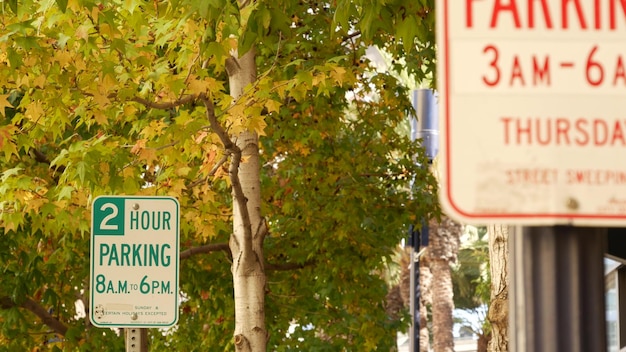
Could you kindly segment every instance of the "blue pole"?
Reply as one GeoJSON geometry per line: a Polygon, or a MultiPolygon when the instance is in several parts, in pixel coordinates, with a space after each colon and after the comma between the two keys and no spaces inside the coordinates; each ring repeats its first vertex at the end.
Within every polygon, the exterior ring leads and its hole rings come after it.
{"type": "MultiPolygon", "coordinates": [[[[412,102],[415,112],[415,116],[411,116],[410,120],[411,132],[411,141],[420,140],[430,164],[438,153],[439,147],[438,113],[436,95],[431,89],[419,89],[412,92],[412,102]]],[[[423,218],[421,226],[421,232],[412,225],[409,228],[410,244],[413,249],[411,253],[410,298],[410,306],[412,317],[412,321],[410,337],[410,352],[419,352],[420,326],[420,317],[419,306],[420,296],[419,273],[419,256],[420,246],[428,246],[428,220],[423,218]]]]}

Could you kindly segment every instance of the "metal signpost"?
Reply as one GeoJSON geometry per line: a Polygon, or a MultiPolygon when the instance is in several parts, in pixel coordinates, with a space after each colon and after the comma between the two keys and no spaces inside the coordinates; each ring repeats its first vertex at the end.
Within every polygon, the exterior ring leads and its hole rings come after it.
{"type": "MultiPolygon", "coordinates": [[[[439,132],[438,128],[437,107],[436,95],[431,89],[419,89],[413,91],[412,98],[412,102],[416,113],[416,117],[410,119],[411,133],[411,140],[414,141],[419,139],[425,150],[426,155],[430,164],[437,155],[439,142],[438,138],[439,132]]],[[[409,348],[411,352],[418,352],[420,347],[420,274],[419,270],[420,260],[420,256],[424,251],[419,248],[428,245],[428,235],[429,231],[427,219],[422,219],[421,230],[410,225],[409,234],[409,238],[412,249],[411,253],[410,282],[410,307],[412,319],[409,348]]]]}
{"type": "Polygon", "coordinates": [[[447,214],[465,223],[491,223],[526,225],[511,239],[513,260],[510,350],[530,350],[606,351],[602,263],[607,226],[620,226],[626,222],[626,167],[620,163],[626,147],[626,49],[626,2],[606,0],[587,1],[569,0],[559,1],[437,0],[438,83],[442,131],[441,138],[441,200],[447,214]]]}
{"type": "Polygon", "coordinates": [[[139,347],[144,344],[140,328],[172,327],[178,319],[179,251],[179,204],[175,198],[166,197],[114,196],[100,196],[93,201],[90,261],[90,282],[91,292],[89,313],[92,324],[98,327],[109,328],[127,328],[127,351],[140,351],[139,347]]]}

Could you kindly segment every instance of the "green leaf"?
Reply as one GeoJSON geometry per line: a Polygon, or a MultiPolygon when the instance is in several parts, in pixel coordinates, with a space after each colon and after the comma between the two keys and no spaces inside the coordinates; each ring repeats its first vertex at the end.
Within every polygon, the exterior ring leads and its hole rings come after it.
{"type": "Polygon", "coordinates": [[[85,176],[88,167],[85,162],[81,161],[80,160],[77,164],[76,162],[76,172],[80,181],[81,185],[85,183],[85,176]]]}
{"type": "Polygon", "coordinates": [[[65,13],[67,8],[68,0],[56,0],[56,2],[58,6],[63,13],[65,13]]]}
{"type": "Polygon", "coordinates": [[[70,199],[72,196],[72,192],[74,191],[74,187],[70,186],[63,186],[59,192],[58,193],[57,200],[68,199],[70,199]]]}
{"type": "Polygon", "coordinates": [[[18,0],[7,0],[9,7],[13,13],[17,15],[18,13],[18,0]]]}
{"type": "Polygon", "coordinates": [[[7,181],[10,177],[18,175],[22,169],[23,168],[18,166],[4,171],[2,174],[1,181],[3,182],[7,182],[7,181]]]}

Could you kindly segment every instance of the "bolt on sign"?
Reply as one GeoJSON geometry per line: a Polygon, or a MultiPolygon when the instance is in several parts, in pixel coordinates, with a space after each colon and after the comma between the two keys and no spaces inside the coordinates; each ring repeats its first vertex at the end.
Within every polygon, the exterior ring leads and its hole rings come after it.
{"type": "Polygon", "coordinates": [[[179,252],[179,202],[174,198],[166,197],[101,196],[94,200],[92,210],[92,222],[90,260],[90,287],[91,291],[90,308],[90,320],[96,327],[172,327],[178,320],[179,252]]]}
{"type": "Polygon", "coordinates": [[[485,223],[489,222],[546,225],[550,224],[617,225],[626,222],[626,84],[626,0],[437,0],[438,79],[440,120],[442,128],[440,162],[442,181],[441,199],[447,213],[467,223],[485,223]]]}

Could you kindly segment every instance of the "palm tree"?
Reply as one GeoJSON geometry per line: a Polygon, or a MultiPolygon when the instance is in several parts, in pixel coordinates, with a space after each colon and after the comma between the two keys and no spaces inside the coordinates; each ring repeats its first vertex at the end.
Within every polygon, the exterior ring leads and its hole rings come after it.
{"type": "Polygon", "coordinates": [[[462,225],[443,215],[441,221],[431,220],[429,223],[430,240],[426,256],[432,275],[432,280],[430,284],[432,299],[432,312],[433,346],[434,351],[439,352],[448,352],[454,351],[453,326],[453,311],[454,307],[451,265],[456,262],[459,248],[461,232],[464,230],[462,225]]]}

